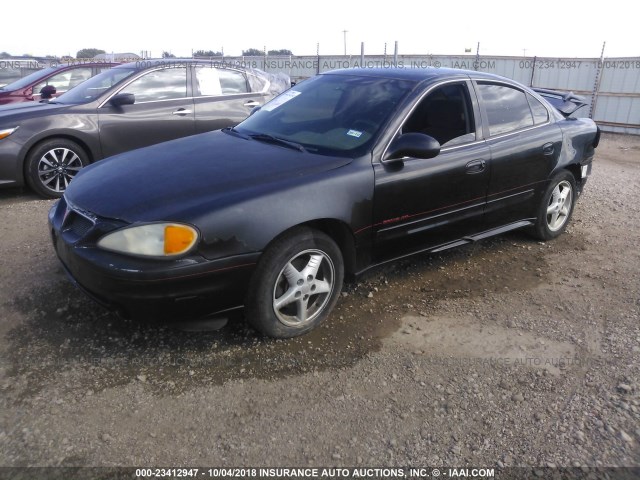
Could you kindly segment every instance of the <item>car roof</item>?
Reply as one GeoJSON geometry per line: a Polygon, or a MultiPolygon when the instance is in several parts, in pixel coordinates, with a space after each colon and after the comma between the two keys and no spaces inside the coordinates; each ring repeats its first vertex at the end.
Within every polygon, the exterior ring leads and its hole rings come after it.
{"type": "Polygon", "coordinates": [[[73,62],[62,62],[56,66],[50,67],[57,70],[61,70],[74,68],[86,66],[88,67],[101,66],[116,66],[121,64],[118,62],[93,61],[89,62],[81,61],[75,61],[73,62]]]}
{"type": "Polygon", "coordinates": [[[351,75],[365,77],[371,77],[395,79],[407,80],[419,82],[427,80],[449,78],[470,77],[483,79],[500,80],[504,81],[509,79],[496,75],[483,72],[459,69],[433,67],[419,68],[406,68],[394,67],[390,68],[380,67],[374,68],[354,68],[335,70],[325,72],[322,74],[339,75],[351,75]]]}
{"type": "Polygon", "coordinates": [[[246,70],[247,68],[235,63],[222,60],[214,60],[207,58],[161,58],[157,59],[142,59],[132,62],[121,64],[113,68],[126,68],[130,69],[143,70],[147,69],[173,65],[177,67],[186,65],[187,64],[198,64],[202,65],[210,64],[215,66],[241,70],[246,70]]]}

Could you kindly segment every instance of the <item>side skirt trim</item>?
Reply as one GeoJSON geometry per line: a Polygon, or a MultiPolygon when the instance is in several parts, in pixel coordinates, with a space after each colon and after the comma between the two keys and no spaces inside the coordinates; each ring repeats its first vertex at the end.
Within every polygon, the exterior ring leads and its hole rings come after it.
{"type": "Polygon", "coordinates": [[[443,251],[452,248],[475,242],[486,238],[502,234],[503,233],[528,226],[534,225],[536,219],[527,219],[518,221],[509,224],[494,228],[472,235],[441,245],[420,250],[389,259],[382,262],[373,264],[354,274],[358,276],[370,269],[387,263],[392,262],[422,253],[434,253],[443,251]]]}

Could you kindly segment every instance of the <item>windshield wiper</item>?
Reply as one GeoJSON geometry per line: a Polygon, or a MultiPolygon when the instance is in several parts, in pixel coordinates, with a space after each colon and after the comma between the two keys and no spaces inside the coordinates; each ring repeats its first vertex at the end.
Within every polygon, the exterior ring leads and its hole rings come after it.
{"type": "Polygon", "coordinates": [[[257,134],[252,134],[248,136],[253,139],[277,144],[291,148],[297,150],[301,152],[305,152],[306,150],[301,144],[284,139],[268,134],[262,133],[257,134]]]}
{"type": "Polygon", "coordinates": [[[227,127],[222,129],[223,132],[235,135],[246,140],[250,140],[250,137],[240,132],[234,127],[227,127]]]}

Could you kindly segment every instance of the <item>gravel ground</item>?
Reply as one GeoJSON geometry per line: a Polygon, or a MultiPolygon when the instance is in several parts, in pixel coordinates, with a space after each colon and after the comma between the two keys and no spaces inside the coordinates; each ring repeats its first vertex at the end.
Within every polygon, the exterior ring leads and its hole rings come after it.
{"type": "Polygon", "coordinates": [[[422,466],[639,467],[640,459],[640,138],[606,135],[601,144],[589,183],[578,203],[569,230],[557,240],[543,244],[517,232],[437,255],[425,255],[377,269],[357,284],[346,286],[333,317],[314,333],[290,341],[263,340],[236,318],[219,331],[188,331],[121,320],[85,298],[66,278],[49,243],[45,215],[52,204],[25,192],[0,191],[0,466],[422,466]]]}

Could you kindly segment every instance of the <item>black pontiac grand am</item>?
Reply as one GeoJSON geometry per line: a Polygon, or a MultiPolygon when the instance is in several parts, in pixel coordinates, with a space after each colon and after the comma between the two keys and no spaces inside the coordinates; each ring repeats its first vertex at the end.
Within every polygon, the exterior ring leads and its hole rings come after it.
{"type": "Polygon", "coordinates": [[[335,306],[344,278],[357,275],[373,266],[419,252],[438,252],[521,227],[547,241],[563,233],[589,174],[600,132],[592,120],[565,117],[581,104],[576,97],[550,92],[538,93],[505,78],[477,72],[442,69],[352,69],[326,73],[304,81],[272,100],[236,127],[177,140],[119,155],[82,169],[48,217],[56,252],[73,279],[93,298],[129,317],[198,318],[245,306],[246,320],[267,336],[284,338],[304,334],[322,322],[335,306]]]}

